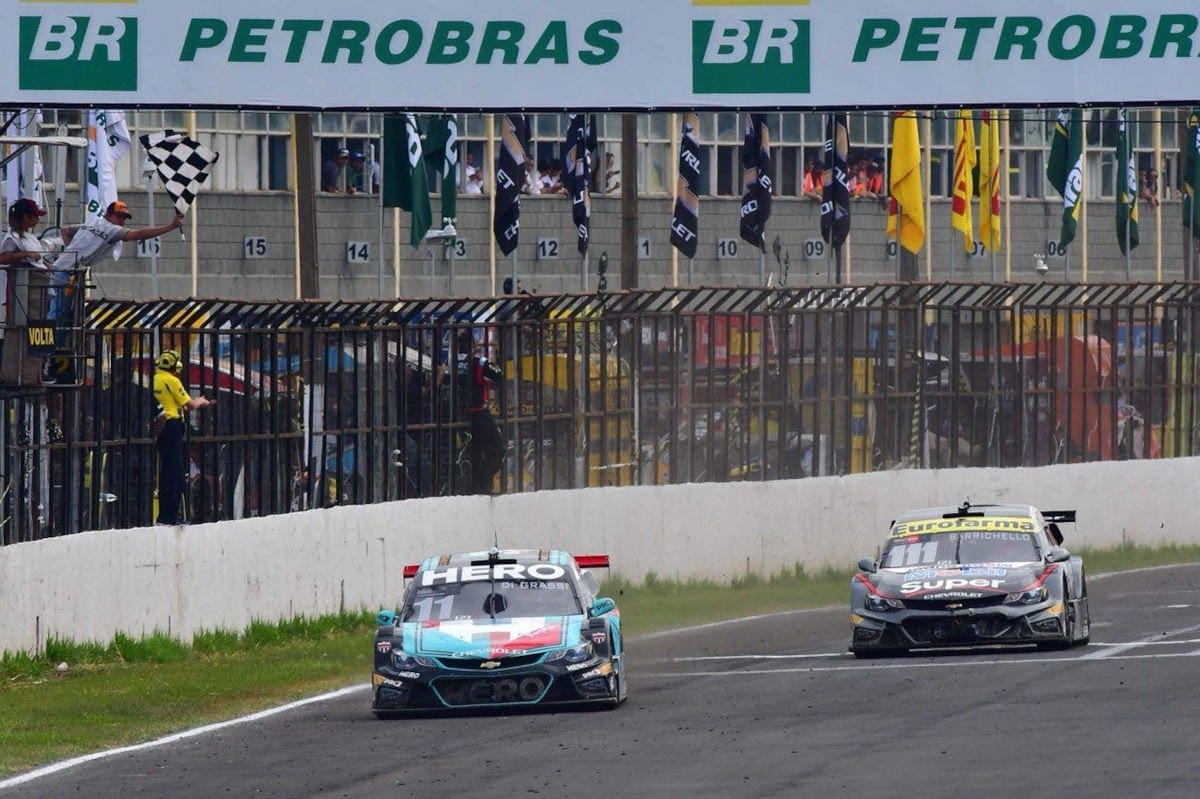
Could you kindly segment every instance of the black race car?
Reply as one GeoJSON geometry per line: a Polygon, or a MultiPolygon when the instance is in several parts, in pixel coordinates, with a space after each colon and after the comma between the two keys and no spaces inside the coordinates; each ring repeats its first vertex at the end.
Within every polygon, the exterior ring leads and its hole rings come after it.
{"type": "Polygon", "coordinates": [[[428,558],[421,565],[405,567],[406,589],[400,611],[381,611],[374,643],[372,711],[381,718],[407,711],[464,710],[541,705],[580,705],[607,709],[621,703],[627,695],[619,611],[612,599],[598,596],[598,582],[587,569],[608,567],[607,555],[573,556],[561,550],[493,550],[487,552],[465,553],[428,558]]]}
{"type": "Polygon", "coordinates": [[[1059,524],[1075,522],[1075,511],[1040,511],[1028,505],[964,505],[957,507],[937,507],[906,512],[893,523],[879,562],[864,557],[858,564],[860,571],[851,581],[852,652],[860,658],[900,653],[913,649],[1008,644],[1036,645],[1040,648],[1064,648],[1088,643],[1090,632],[1087,587],[1082,559],[1062,548],[1063,537],[1059,524]]]}

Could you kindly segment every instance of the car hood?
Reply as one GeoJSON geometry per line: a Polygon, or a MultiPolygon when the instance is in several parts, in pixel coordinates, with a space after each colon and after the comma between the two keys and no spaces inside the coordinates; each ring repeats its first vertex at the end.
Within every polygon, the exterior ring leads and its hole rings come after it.
{"type": "Polygon", "coordinates": [[[495,619],[411,622],[402,624],[402,649],[409,654],[442,657],[473,657],[494,659],[510,655],[531,654],[578,645],[581,641],[582,615],[547,617],[523,617],[495,619]]]}
{"type": "Polygon", "coordinates": [[[996,563],[992,564],[975,564],[938,568],[883,569],[867,577],[883,596],[901,599],[975,599],[1021,591],[1027,588],[1037,580],[1044,568],[1041,563],[996,563]]]}

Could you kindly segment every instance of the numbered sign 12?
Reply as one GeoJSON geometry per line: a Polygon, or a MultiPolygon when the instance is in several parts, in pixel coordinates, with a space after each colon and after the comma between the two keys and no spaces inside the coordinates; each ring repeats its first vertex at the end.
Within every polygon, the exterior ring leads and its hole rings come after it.
{"type": "Polygon", "coordinates": [[[560,245],[559,240],[552,238],[538,238],[536,245],[535,255],[537,260],[545,260],[558,259],[560,256],[560,245]]]}

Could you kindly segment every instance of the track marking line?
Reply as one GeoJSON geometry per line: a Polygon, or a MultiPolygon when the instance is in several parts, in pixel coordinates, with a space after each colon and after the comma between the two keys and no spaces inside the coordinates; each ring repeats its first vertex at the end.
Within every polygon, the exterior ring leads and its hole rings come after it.
{"type": "Polygon", "coordinates": [[[1158,566],[1146,567],[1102,573],[1094,575],[1088,575],[1087,579],[1092,581],[1103,580],[1113,577],[1154,572],[1167,570],[1200,566],[1200,563],[1183,563],[1181,564],[1170,564],[1158,566]]]}
{"type": "Polygon", "coordinates": [[[0,781],[0,790],[18,786],[46,776],[97,760],[116,755],[146,750],[239,725],[260,720],[304,706],[326,701],[368,689],[370,684],[360,684],[320,695],[303,699],[234,719],[210,724],[171,734],[151,741],[88,754],[55,763],[0,781]]]}
{"type": "MultiPolygon", "coordinates": [[[[1095,664],[1099,662],[1084,656],[1040,658],[1035,657],[979,660],[971,659],[968,664],[960,660],[940,662],[814,666],[789,668],[716,671],[649,672],[644,676],[675,678],[698,677],[743,677],[749,675],[762,675],[852,671],[879,671],[886,670],[952,668],[962,670],[965,665],[975,666],[988,665],[1028,665],[1083,662],[1095,664]]],[[[1200,656],[1199,652],[1175,653],[1134,654],[1111,658],[1103,662],[1178,658],[1200,656]]]]}
{"type": "Polygon", "coordinates": [[[645,634],[629,638],[629,642],[642,642],[670,636],[724,627],[766,619],[798,615],[805,615],[835,611],[845,609],[841,605],[781,611],[748,616],[678,628],[673,628],[645,634]]]}
{"type": "Polygon", "coordinates": [[[1200,630],[1200,625],[1193,625],[1188,627],[1161,633],[1138,640],[1107,649],[1090,653],[1081,657],[1080,659],[1095,660],[1115,657],[1120,654],[1140,647],[1161,642],[1168,638],[1200,630]]]}
{"type": "Polygon", "coordinates": [[[791,660],[842,657],[849,654],[847,651],[837,652],[775,655],[761,654],[678,657],[671,658],[668,662],[693,662],[716,661],[745,660],[791,660]]]}

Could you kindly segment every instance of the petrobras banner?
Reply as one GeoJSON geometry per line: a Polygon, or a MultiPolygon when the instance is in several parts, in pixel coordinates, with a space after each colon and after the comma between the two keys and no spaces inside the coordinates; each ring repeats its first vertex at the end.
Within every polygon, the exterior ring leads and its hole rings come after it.
{"type": "Polygon", "coordinates": [[[161,0],[1,0],[8,24],[0,27],[0,102],[11,105],[445,109],[460,110],[651,108],[767,108],[926,107],[938,105],[1103,104],[1193,101],[1200,78],[1200,7],[1180,0],[1013,0],[984,4],[947,0],[757,0],[606,0],[592,4],[532,0],[380,3],[361,0],[208,0],[202,4],[161,0]]]}

